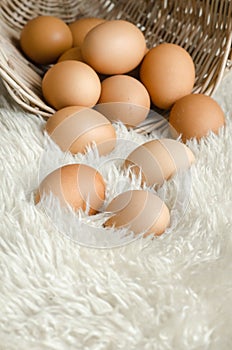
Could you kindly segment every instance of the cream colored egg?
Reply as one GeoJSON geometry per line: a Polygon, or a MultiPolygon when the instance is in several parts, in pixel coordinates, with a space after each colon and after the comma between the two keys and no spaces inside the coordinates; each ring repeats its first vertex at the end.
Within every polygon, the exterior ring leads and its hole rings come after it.
{"type": "Polygon", "coordinates": [[[81,209],[85,211],[89,207],[88,215],[92,215],[98,212],[103,204],[105,197],[105,183],[101,174],[95,168],[82,164],[70,164],[61,167],[55,170],[51,173],[42,181],[36,194],[35,202],[38,203],[44,195],[46,196],[52,193],[55,197],[59,199],[61,206],[71,206],[74,211],[81,209]]]}
{"type": "Polygon", "coordinates": [[[138,175],[141,173],[143,182],[150,186],[156,185],[161,186],[165,180],[170,179],[173,175],[190,167],[195,160],[195,158],[191,150],[187,146],[180,142],[172,139],[158,139],[149,141],[139,146],[133,151],[128,156],[124,163],[124,167],[130,167],[131,171],[138,175]]]}
{"type": "Polygon", "coordinates": [[[112,226],[116,228],[127,228],[131,230],[136,234],[144,233],[145,236],[149,234],[160,235],[166,230],[170,222],[170,215],[169,210],[165,203],[157,196],[151,192],[142,190],[130,190],[120,194],[113,199],[105,209],[105,210],[113,215],[106,221],[105,226],[112,226]]]}
{"type": "Polygon", "coordinates": [[[82,153],[86,152],[86,147],[96,144],[98,151],[100,155],[105,155],[111,152],[114,148],[116,144],[116,132],[109,120],[96,110],[79,106],[70,106],[57,111],[54,115],[49,118],[46,124],[45,129],[55,143],[57,143],[63,152],[69,151],[74,154],[80,152],[82,153]]]}

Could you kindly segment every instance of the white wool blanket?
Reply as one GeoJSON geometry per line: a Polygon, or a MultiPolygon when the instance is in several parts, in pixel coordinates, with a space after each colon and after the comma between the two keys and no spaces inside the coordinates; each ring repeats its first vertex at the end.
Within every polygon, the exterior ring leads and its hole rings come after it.
{"type": "MultiPolygon", "coordinates": [[[[232,73],[228,73],[213,97],[221,104],[226,116],[226,126],[218,136],[211,134],[198,143],[194,140],[188,143],[196,158],[196,162],[188,172],[178,174],[171,180],[166,182],[158,194],[165,200],[171,211],[171,226],[164,235],[156,238],[138,239],[128,242],[120,241],[119,232],[113,229],[107,231],[110,238],[106,243],[102,225],[104,213],[90,218],[84,212],[76,216],[70,212],[63,215],[57,203],[50,202],[51,213],[41,205],[34,205],[34,193],[40,181],[47,173],[61,164],[83,162],[100,168],[107,184],[107,201],[123,190],[140,187],[140,179],[129,178],[128,173],[122,173],[118,165],[130,147],[145,141],[148,137],[136,134],[119,124],[115,126],[119,140],[123,140],[113,153],[113,159],[99,157],[94,149],[84,156],[65,155],[49,141],[43,131],[45,121],[20,109],[13,102],[1,84],[0,111],[0,350],[74,350],[78,349],[101,350],[127,349],[146,350],[232,350],[232,151],[232,73]],[[122,146],[125,140],[127,147],[122,146]]],[[[154,132],[151,137],[161,137],[154,132]]]]}

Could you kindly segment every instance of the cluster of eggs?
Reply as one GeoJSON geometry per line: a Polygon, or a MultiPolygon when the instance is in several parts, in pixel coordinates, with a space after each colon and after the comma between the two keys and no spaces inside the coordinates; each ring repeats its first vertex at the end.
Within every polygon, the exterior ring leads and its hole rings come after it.
{"type": "MultiPolygon", "coordinates": [[[[147,48],[145,38],[141,30],[133,24],[124,20],[107,20],[96,18],[82,18],[68,25],[59,18],[48,16],[39,16],[29,21],[23,28],[20,38],[20,45],[25,55],[35,63],[49,66],[42,80],[42,91],[45,101],[57,111],[46,122],[46,131],[64,152],[68,151],[74,154],[86,151],[86,147],[94,142],[100,155],[105,155],[111,152],[116,144],[116,132],[112,123],[119,120],[129,127],[133,127],[141,123],[147,116],[152,104],[162,109],[170,109],[170,122],[185,142],[188,138],[206,136],[209,130],[217,132],[224,123],[224,115],[219,105],[211,98],[202,94],[192,94],[195,78],[195,68],[192,58],[185,49],[175,44],[164,43],[150,49],[147,48]]],[[[95,168],[82,164],[70,164],[55,170],[42,181],[36,197],[36,203],[40,200],[40,194],[52,192],[61,199],[61,203],[68,203],[75,210],[86,209],[87,204],[89,215],[99,212],[104,202],[106,185],[102,176],[95,168]]],[[[126,159],[123,166],[131,168],[133,172],[142,174],[142,181],[150,186],[161,185],[178,171],[189,167],[194,161],[194,156],[188,147],[181,142],[169,139],[152,140],[136,148],[126,159]]],[[[112,200],[105,210],[115,214],[106,221],[106,225],[120,227],[128,226],[136,233],[140,232],[160,234],[164,232],[170,221],[169,210],[163,201],[151,192],[142,190],[124,192],[112,200]]]]}
{"type": "Polygon", "coordinates": [[[34,62],[40,64],[52,64],[42,79],[42,90],[44,98],[48,104],[58,110],[68,106],[79,106],[92,107],[97,104],[99,111],[111,121],[120,120],[129,126],[135,126],[145,119],[150,107],[150,101],[156,106],[162,109],[170,109],[170,122],[181,135],[184,142],[189,138],[206,136],[209,131],[217,132],[224,123],[223,111],[212,98],[202,94],[191,94],[195,81],[195,69],[193,61],[188,52],[179,45],[168,43],[163,43],[148,50],[145,38],[141,30],[133,24],[124,20],[106,20],[98,18],[81,18],[68,25],[60,19],[52,16],[38,16],[27,23],[22,30],[20,40],[22,51],[34,62]],[[123,107],[111,109],[107,102],[126,103],[123,107]],[[133,109],[130,105],[140,106],[142,108],[133,109]]]}
{"type": "MultiPolygon", "coordinates": [[[[170,222],[170,212],[168,206],[153,191],[144,189],[138,190],[130,190],[123,192],[118,195],[104,208],[105,197],[106,193],[106,183],[101,173],[96,169],[88,165],[80,163],[81,164],[69,164],[58,168],[48,175],[45,178],[41,183],[37,192],[35,201],[38,203],[43,195],[48,195],[51,191],[59,200],[61,205],[67,206],[68,205],[75,211],[82,210],[87,211],[88,215],[93,215],[102,211],[111,214],[110,218],[105,221],[104,225],[119,228],[127,227],[136,234],[143,233],[145,236],[149,234],[159,235],[164,233],[170,222]]],[[[195,158],[191,150],[184,144],[176,140],[165,138],[160,139],[152,139],[136,147],[122,163],[121,168],[123,170],[129,169],[134,175],[141,176],[141,184],[158,188],[163,185],[164,181],[173,177],[177,173],[187,169],[194,163],[195,158]]]]}

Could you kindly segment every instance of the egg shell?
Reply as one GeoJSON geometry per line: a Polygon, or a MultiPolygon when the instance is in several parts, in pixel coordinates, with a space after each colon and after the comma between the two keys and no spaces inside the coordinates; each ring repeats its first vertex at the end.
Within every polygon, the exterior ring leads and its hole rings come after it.
{"type": "Polygon", "coordinates": [[[87,206],[89,209],[88,214],[91,215],[96,214],[100,209],[103,204],[105,197],[105,183],[101,174],[95,168],[82,164],[71,164],[60,167],[51,173],[42,181],[36,194],[35,202],[38,203],[42,197],[52,193],[55,197],[59,199],[60,205],[64,207],[71,206],[73,210],[77,211],[81,209],[85,211],[87,206]]]}
{"type": "Polygon", "coordinates": [[[72,43],[73,41],[71,32],[67,24],[60,19],[56,17],[50,16],[39,16],[28,21],[21,31],[20,40],[20,45],[22,50],[25,54],[29,58],[36,63],[41,64],[50,64],[56,61],[61,54],[65,51],[72,47],[72,43]]]}
{"type": "Polygon", "coordinates": [[[83,43],[85,37],[89,31],[98,25],[106,21],[105,20],[105,19],[93,17],[84,17],[86,18],[81,18],[69,24],[69,27],[71,31],[73,38],[73,46],[81,46],[83,43]]]}
{"type": "Polygon", "coordinates": [[[128,21],[122,20],[110,20],[112,21],[107,21],[95,27],[88,32],[81,47],[82,53],[84,60],[94,68],[97,72],[108,75],[127,73],[135,68],[141,61],[144,56],[146,46],[145,37],[138,27],[128,21]]]}
{"type": "Polygon", "coordinates": [[[121,121],[128,126],[135,126],[144,120],[149,112],[150,108],[150,98],[148,93],[146,89],[143,84],[134,78],[130,76],[124,75],[114,75],[102,81],[101,86],[101,94],[97,106],[97,110],[104,114],[109,120],[114,121],[121,121]]]}
{"type": "Polygon", "coordinates": [[[218,103],[211,97],[207,96],[203,94],[192,94],[185,96],[177,101],[172,108],[170,113],[169,122],[175,129],[178,133],[182,134],[182,139],[185,143],[187,140],[196,137],[199,141],[203,136],[207,136],[210,131],[211,131],[217,134],[220,128],[225,125],[225,118],[224,113],[222,109],[218,103]]]}
{"type": "Polygon", "coordinates": [[[57,62],[59,62],[67,60],[74,60],[83,62],[83,58],[81,54],[81,50],[80,47],[72,47],[63,53],[59,58],[57,62]]]}
{"type": "Polygon", "coordinates": [[[66,107],[58,111],[48,119],[44,128],[53,140],[64,152],[69,151],[74,154],[79,152],[84,153],[86,152],[86,147],[95,143],[100,155],[105,155],[111,152],[114,148],[116,144],[116,133],[114,128],[108,119],[106,118],[100,113],[92,109],[78,106],[69,106],[71,107],[66,107]]]}
{"type": "Polygon", "coordinates": [[[152,186],[156,185],[161,186],[164,182],[164,181],[169,179],[175,174],[190,167],[195,160],[195,158],[191,150],[187,146],[180,142],[172,139],[167,139],[157,139],[148,141],[138,147],[129,154],[123,165],[126,168],[130,167],[132,172],[139,176],[140,172],[142,176],[142,183],[146,182],[147,186],[152,186]]]}
{"type": "Polygon", "coordinates": [[[91,107],[96,104],[100,96],[101,88],[100,79],[94,70],[89,66],[83,62],[71,60],[68,60],[57,63],[49,69],[45,74],[42,81],[42,90],[44,98],[50,105],[56,109],[60,109],[69,106],[77,105],[91,107]]]}
{"type": "Polygon", "coordinates": [[[191,92],[193,88],[195,80],[195,70],[194,63],[189,53],[185,49],[178,45],[169,43],[163,43],[151,49],[145,56],[140,69],[140,79],[147,89],[151,97],[152,102],[158,107],[162,109],[169,109],[177,100],[191,92]]]}
{"type": "Polygon", "coordinates": [[[144,233],[146,237],[148,234],[161,235],[169,225],[170,221],[170,215],[169,210],[165,203],[157,196],[150,191],[140,190],[130,190],[120,194],[113,199],[106,208],[105,211],[114,214],[105,223],[105,227],[112,226],[118,228],[128,228],[136,234],[144,233]]]}

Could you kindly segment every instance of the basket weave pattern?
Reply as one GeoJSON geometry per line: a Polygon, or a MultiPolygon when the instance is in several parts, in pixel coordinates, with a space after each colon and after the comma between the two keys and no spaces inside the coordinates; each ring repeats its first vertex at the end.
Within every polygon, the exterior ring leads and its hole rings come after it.
{"type": "Polygon", "coordinates": [[[0,9],[0,74],[7,89],[16,102],[30,112],[46,117],[50,116],[55,111],[43,101],[41,89],[41,79],[47,67],[40,67],[33,64],[26,59],[20,51],[18,39],[22,28],[29,19],[39,15],[51,15],[59,17],[67,23],[73,22],[77,18],[93,16],[109,19],[125,19],[135,24],[143,31],[149,48],[163,42],[175,43],[185,48],[193,58],[196,69],[196,79],[193,92],[199,92],[211,95],[217,87],[221,80],[227,65],[231,65],[229,59],[232,37],[232,2],[228,0],[193,0],[181,1],[167,0],[163,1],[153,0],[94,0],[90,1],[74,0],[52,0],[48,1],[42,0],[1,0],[0,9]]]}

